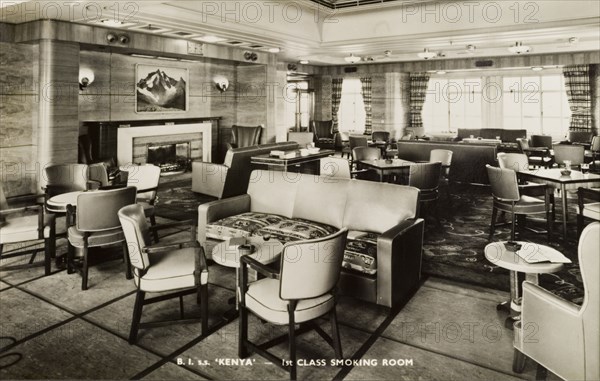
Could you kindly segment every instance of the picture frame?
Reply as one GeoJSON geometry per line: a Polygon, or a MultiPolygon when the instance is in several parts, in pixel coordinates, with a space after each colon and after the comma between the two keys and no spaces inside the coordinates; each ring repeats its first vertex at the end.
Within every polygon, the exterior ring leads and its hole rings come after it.
{"type": "Polygon", "coordinates": [[[187,68],[174,67],[159,65],[136,64],[135,71],[135,113],[178,113],[187,112],[189,105],[189,72],[187,68]]]}

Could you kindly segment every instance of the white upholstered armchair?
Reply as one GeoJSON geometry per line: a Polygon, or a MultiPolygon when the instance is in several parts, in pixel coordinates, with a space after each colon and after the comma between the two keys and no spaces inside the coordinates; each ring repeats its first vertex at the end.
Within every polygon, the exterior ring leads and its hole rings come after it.
{"type": "Polygon", "coordinates": [[[600,374],[600,306],[599,278],[600,266],[600,223],[596,222],[586,227],[582,233],[578,246],[579,260],[584,286],[584,298],[582,306],[578,306],[557,297],[541,287],[528,282],[523,283],[522,317],[520,329],[515,331],[515,361],[513,365],[515,371],[522,371],[524,364],[524,354],[538,363],[538,376],[545,373],[546,369],[566,380],[600,380],[600,374]]]}

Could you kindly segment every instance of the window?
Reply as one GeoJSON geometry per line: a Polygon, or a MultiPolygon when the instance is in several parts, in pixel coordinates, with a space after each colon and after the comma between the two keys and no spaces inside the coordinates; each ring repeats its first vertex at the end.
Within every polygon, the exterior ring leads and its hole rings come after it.
{"type": "Polygon", "coordinates": [[[340,107],[338,113],[338,128],[340,131],[347,132],[363,133],[365,129],[366,114],[362,94],[362,85],[359,79],[344,79],[342,85],[342,94],[340,102],[340,107]]]}
{"type": "Polygon", "coordinates": [[[513,71],[507,74],[495,72],[481,77],[447,78],[433,75],[430,79],[422,113],[425,130],[430,133],[456,132],[458,128],[486,128],[495,127],[509,129],[526,129],[529,134],[543,134],[550,135],[557,139],[563,139],[568,128],[571,113],[569,106],[562,73],[558,70],[536,75],[529,75],[522,70],[513,71]]]}
{"type": "Polygon", "coordinates": [[[427,92],[422,114],[425,128],[429,132],[456,132],[458,128],[463,128],[467,127],[476,128],[480,128],[482,124],[482,82],[481,78],[460,78],[454,79],[434,78],[430,78],[427,92]]]}
{"type": "Polygon", "coordinates": [[[519,129],[526,129],[529,134],[545,134],[550,135],[557,139],[563,138],[568,128],[571,114],[564,85],[564,79],[562,73],[542,76],[512,76],[503,78],[503,106],[504,128],[519,129]]]}

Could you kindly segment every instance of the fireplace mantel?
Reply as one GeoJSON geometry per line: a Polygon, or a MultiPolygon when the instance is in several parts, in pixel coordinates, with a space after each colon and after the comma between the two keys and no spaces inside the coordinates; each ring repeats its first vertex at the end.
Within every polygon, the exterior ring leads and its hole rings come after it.
{"type": "Polygon", "coordinates": [[[211,133],[212,123],[190,123],[188,124],[158,125],[127,127],[119,127],[117,134],[117,159],[119,165],[126,165],[134,162],[134,139],[142,137],[157,137],[157,139],[162,136],[169,137],[180,135],[195,133],[200,133],[202,137],[202,161],[207,162],[211,162],[211,133]]]}

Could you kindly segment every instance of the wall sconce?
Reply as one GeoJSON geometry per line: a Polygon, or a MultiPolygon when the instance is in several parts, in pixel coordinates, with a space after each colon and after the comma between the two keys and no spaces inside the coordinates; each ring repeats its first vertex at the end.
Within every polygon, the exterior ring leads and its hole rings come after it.
{"type": "Polygon", "coordinates": [[[244,53],[244,58],[248,61],[253,61],[253,62],[257,60],[258,58],[257,54],[256,53],[247,51],[247,52],[244,53]]]}
{"type": "Polygon", "coordinates": [[[80,90],[83,90],[89,86],[93,82],[95,78],[94,73],[91,69],[87,68],[80,68],[79,75],[79,86],[80,90]]]}
{"type": "Polygon", "coordinates": [[[108,33],[106,36],[106,41],[107,39],[108,43],[113,43],[118,42],[122,44],[128,44],[130,40],[129,36],[124,34],[118,36],[113,33],[108,33]]]}
{"type": "Polygon", "coordinates": [[[213,80],[217,89],[221,92],[225,92],[228,88],[229,86],[229,82],[227,78],[221,75],[220,75],[213,77],[213,80]]]}

